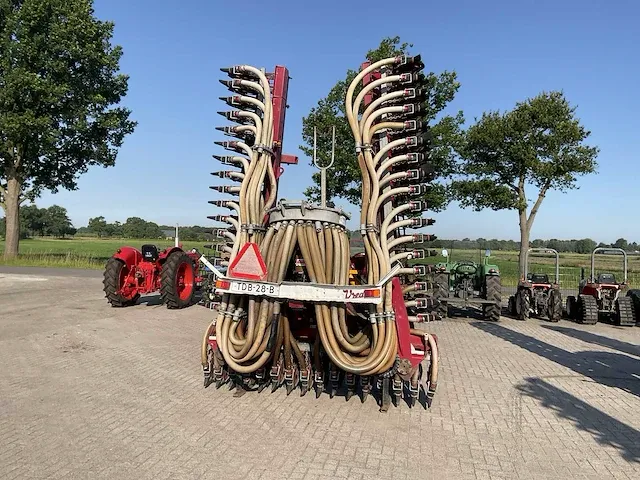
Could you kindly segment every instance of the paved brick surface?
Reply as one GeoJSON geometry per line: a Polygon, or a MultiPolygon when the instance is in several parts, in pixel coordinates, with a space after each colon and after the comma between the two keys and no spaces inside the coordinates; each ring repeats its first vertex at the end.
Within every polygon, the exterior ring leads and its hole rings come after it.
{"type": "Polygon", "coordinates": [[[381,415],[373,401],[362,404],[356,399],[286,396],[284,390],[233,398],[233,391],[202,388],[198,353],[202,334],[211,314],[199,305],[183,311],[169,311],[153,302],[126,309],[110,309],[102,298],[99,279],[26,276],[0,273],[0,478],[174,479],[187,478],[238,479],[386,478],[391,479],[499,479],[640,478],[640,328],[618,328],[608,325],[585,327],[567,322],[551,324],[534,320],[524,323],[505,319],[496,325],[462,318],[431,324],[428,329],[438,334],[442,351],[439,388],[432,410],[409,409],[405,404],[381,415]]]}

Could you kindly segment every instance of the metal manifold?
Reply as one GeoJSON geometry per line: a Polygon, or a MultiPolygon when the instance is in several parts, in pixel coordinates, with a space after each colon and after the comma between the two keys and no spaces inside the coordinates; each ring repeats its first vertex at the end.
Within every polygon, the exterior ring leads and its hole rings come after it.
{"type": "Polygon", "coordinates": [[[201,355],[205,386],[227,384],[240,395],[248,391],[284,386],[289,393],[298,388],[302,396],[313,389],[318,397],[326,390],[331,397],[343,392],[347,400],[357,393],[363,402],[373,393],[384,411],[404,397],[410,407],[419,402],[426,407],[430,405],[437,387],[438,338],[417,325],[437,319],[431,282],[424,281],[432,269],[427,265],[407,263],[431,256],[434,252],[415,247],[436,237],[407,231],[432,225],[435,221],[416,216],[427,208],[424,198],[435,175],[428,157],[430,134],[424,117],[423,65],[419,57],[399,56],[364,65],[348,89],[345,102],[347,118],[356,142],[354,155],[361,167],[363,190],[359,227],[365,251],[353,255],[347,223],[349,216],[340,209],[326,207],[324,199],[320,206],[306,201],[276,201],[282,163],[297,163],[297,159],[281,154],[288,81],[287,68],[277,67],[272,75],[246,64],[223,69],[231,79],[221,81],[234,95],[220,98],[237,109],[219,113],[236,124],[217,128],[237,140],[216,143],[233,154],[213,157],[239,170],[212,173],[236,183],[211,188],[237,197],[209,202],[231,210],[231,215],[216,215],[208,218],[226,223],[228,228],[213,230],[221,242],[215,247],[220,259],[208,267],[216,278],[209,294],[217,313],[203,336],[201,355]]]}

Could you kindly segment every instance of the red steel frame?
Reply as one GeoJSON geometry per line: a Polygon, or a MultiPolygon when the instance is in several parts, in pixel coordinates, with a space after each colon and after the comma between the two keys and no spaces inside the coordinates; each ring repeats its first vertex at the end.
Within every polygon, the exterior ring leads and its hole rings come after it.
{"type": "Polygon", "coordinates": [[[272,103],[274,123],[273,130],[273,143],[272,148],[275,153],[273,163],[276,179],[278,179],[283,171],[280,164],[298,164],[298,156],[282,153],[282,145],[284,133],[284,128],[286,116],[288,88],[289,82],[289,73],[286,67],[277,65],[273,74],[268,74],[272,91],[272,103]]]}

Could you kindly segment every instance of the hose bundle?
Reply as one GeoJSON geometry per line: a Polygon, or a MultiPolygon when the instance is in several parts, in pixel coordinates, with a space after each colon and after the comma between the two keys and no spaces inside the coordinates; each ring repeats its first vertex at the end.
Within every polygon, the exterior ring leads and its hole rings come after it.
{"type": "MultiPolygon", "coordinates": [[[[237,216],[217,216],[209,218],[230,223],[231,229],[218,231],[218,235],[229,242],[220,248],[229,265],[248,241],[258,244],[267,268],[267,282],[279,283],[285,280],[297,258],[304,264],[309,281],[320,284],[348,285],[351,267],[349,240],[345,227],[339,221],[311,219],[303,207],[296,219],[280,217],[269,224],[269,216],[276,199],[277,183],[272,163],[273,119],[269,82],[263,71],[244,65],[223,70],[233,78],[221,82],[237,94],[222,99],[239,110],[218,113],[239,124],[217,129],[240,140],[215,143],[237,153],[231,156],[214,156],[224,163],[240,167],[240,171],[214,172],[218,176],[240,182],[240,186],[211,187],[219,191],[238,195],[238,201],[218,200],[209,202],[232,209],[237,216]]],[[[414,86],[418,81],[419,57],[394,57],[379,61],[361,71],[349,86],[345,99],[347,118],[354,136],[358,161],[362,177],[362,202],[360,220],[367,261],[367,284],[376,284],[389,273],[394,262],[415,257],[418,251],[396,253],[408,242],[415,242],[420,235],[396,235],[400,229],[425,226],[433,222],[419,218],[402,218],[405,214],[424,210],[422,201],[402,201],[403,196],[424,194],[426,187],[412,182],[424,177],[423,168],[397,172],[397,166],[404,163],[422,164],[425,157],[421,151],[426,137],[416,135],[426,127],[421,121],[411,119],[421,111],[420,94],[414,86]],[[354,95],[365,76],[375,72],[380,73],[381,78],[370,83],[354,95]],[[364,96],[375,91],[380,96],[363,109],[364,96]],[[391,140],[383,146],[380,138],[391,140]]],[[[215,319],[205,334],[202,347],[203,368],[212,361],[217,370],[225,366],[239,374],[259,372],[268,365],[284,364],[285,370],[291,370],[294,360],[301,371],[309,371],[311,361],[317,373],[320,368],[320,357],[326,355],[333,366],[351,375],[366,377],[390,372],[397,359],[398,341],[392,301],[392,289],[390,281],[385,287],[382,303],[367,310],[348,310],[345,303],[314,303],[306,315],[315,317],[317,337],[310,353],[294,337],[290,306],[279,299],[224,293],[215,319]],[[210,359],[207,340],[215,330],[218,349],[210,359]]]]}

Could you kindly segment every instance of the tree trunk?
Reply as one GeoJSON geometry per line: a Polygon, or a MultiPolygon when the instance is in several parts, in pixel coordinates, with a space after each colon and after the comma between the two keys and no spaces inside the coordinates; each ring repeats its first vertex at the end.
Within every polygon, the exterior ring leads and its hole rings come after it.
{"type": "Polygon", "coordinates": [[[526,209],[519,211],[520,237],[519,271],[521,280],[525,278],[526,262],[526,258],[529,247],[529,236],[530,234],[529,223],[527,219],[526,209]]]}
{"type": "Polygon", "coordinates": [[[19,207],[19,200],[21,188],[19,181],[14,178],[9,178],[6,190],[5,202],[6,224],[6,231],[4,255],[4,259],[10,259],[16,257],[18,253],[20,234],[19,207]]]}

